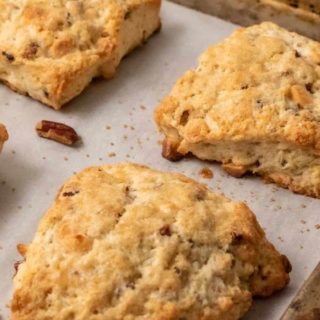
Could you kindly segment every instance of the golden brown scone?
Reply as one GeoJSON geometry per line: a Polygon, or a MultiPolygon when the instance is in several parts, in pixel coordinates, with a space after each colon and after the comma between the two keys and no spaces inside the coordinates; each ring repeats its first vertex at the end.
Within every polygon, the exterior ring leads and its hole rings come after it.
{"type": "Polygon", "coordinates": [[[0,0],[0,79],[11,88],[20,93],[25,94],[50,106],[57,109],[82,92],[94,77],[102,76],[108,78],[113,76],[122,58],[133,49],[146,41],[148,37],[160,28],[159,12],[161,0],[58,0],[50,1],[44,0],[10,1],[0,0]]]}
{"type": "Polygon", "coordinates": [[[230,21],[243,26],[247,26],[259,23],[265,21],[271,21],[285,28],[316,40],[320,40],[320,0],[206,0],[170,0],[185,5],[230,21]]]}
{"type": "Polygon", "coordinates": [[[197,69],[189,71],[178,81],[169,95],[156,110],[155,119],[160,130],[166,137],[163,154],[168,158],[174,153],[176,159],[189,153],[203,159],[222,162],[227,172],[238,177],[248,172],[257,173],[267,180],[272,181],[295,192],[315,197],[320,197],[320,44],[304,37],[287,31],[271,23],[262,24],[238,30],[222,42],[211,47],[201,56],[197,69]]]}
{"type": "Polygon", "coordinates": [[[0,152],[2,151],[3,145],[8,138],[8,134],[6,129],[4,125],[0,124],[0,152]]]}
{"type": "Polygon", "coordinates": [[[104,319],[121,320],[147,319],[154,320],[180,319],[193,320],[203,319],[218,320],[237,320],[250,308],[252,296],[267,296],[286,286],[289,280],[290,265],[286,257],[280,255],[267,240],[253,213],[242,203],[235,203],[221,195],[213,193],[206,187],[182,175],[157,171],[136,164],[120,164],[88,168],[67,181],[58,194],[54,203],[40,223],[34,239],[28,247],[19,245],[19,250],[25,257],[14,280],[14,294],[11,307],[13,320],[75,319],[92,320],[104,319]]]}

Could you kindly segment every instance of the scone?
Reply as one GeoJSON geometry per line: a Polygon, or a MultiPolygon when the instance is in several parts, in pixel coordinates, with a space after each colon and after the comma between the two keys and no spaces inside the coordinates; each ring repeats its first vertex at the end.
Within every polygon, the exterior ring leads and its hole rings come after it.
{"type": "Polygon", "coordinates": [[[145,42],[147,38],[160,28],[159,12],[161,0],[58,0],[50,1],[44,0],[10,1],[0,0],[0,79],[12,89],[40,101],[45,104],[57,109],[81,93],[93,78],[101,76],[107,78],[112,77],[122,58],[131,50],[145,42]]]}
{"type": "Polygon", "coordinates": [[[188,71],[175,85],[169,96],[165,98],[154,114],[160,131],[166,136],[163,146],[163,154],[167,159],[178,160],[189,152],[201,159],[221,162],[225,170],[233,176],[239,177],[249,172],[261,175],[265,180],[274,182],[295,192],[320,198],[320,44],[297,34],[289,32],[271,23],[263,24],[235,31],[230,37],[208,49],[200,58],[199,66],[194,70],[188,71]]]}
{"type": "Polygon", "coordinates": [[[6,130],[5,126],[0,123],[0,152],[2,151],[3,145],[8,138],[8,134],[6,130]]]}
{"type": "Polygon", "coordinates": [[[242,203],[235,203],[221,195],[212,192],[204,186],[181,175],[156,171],[143,166],[131,164],[121,164],[88,168],[70,179],[60,190],[53,205],[42,220],[31,244],[18,246],[20,252],[25,256],[25,260],[19,267],[14,280],[14,294],[11,307],[13,320],[75,319],[82,320],[110,319],[115,320],[158,319],[182,319],[191,320],[204,319],[235,320],[244,315],[251,305],[252,296],[267,296],[285,287],[289,280],[290,265],[286,257],[279,254],[267,240],[253,213],[242,203]]]}

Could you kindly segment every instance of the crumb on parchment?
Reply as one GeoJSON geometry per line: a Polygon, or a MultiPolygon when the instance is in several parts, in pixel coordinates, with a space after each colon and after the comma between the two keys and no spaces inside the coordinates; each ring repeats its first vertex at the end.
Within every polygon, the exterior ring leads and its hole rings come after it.
{"type": "Polygon", "coordinates": [[[211,169],[207,167],[202,167],[204,168],[200,169],[199,174],[200,174],[202,178],[208,179],[212,179],[213,177],[213,173],[211,169]]]}

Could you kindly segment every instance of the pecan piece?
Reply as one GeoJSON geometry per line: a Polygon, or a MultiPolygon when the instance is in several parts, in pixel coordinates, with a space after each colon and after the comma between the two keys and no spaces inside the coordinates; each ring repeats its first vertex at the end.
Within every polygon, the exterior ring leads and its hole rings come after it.
{"type": "Polygon", "coordinates": [[[44,120],[39,122],[36,126],[36,130],[39,136],[45,138],[50,139],[63,144],[67,145],[71,145],[75,143],[75,142],[79,140],[79,137],[76,131],[71,127],[62,123],[59,123],[51,121],[44,120]]]}
{"type": "Polygon", "coordinates": [[[162,144],[162,156],[167,160],[175,162],[181,160],[184,156],[184,155],[178,152],[177,149],[178,146],[177,143],[176,143],[171,140],[167,138],[165,138],[162,144]]]}
{"type": "Polygon", "coordinates": [[[14,55],[8,52],[4,51],[2,51],[2,55],[10,62],[13,62],[15,59],[14,55]]]}
{"type": "Polygon", "coordinates": [[[19,260],[18,262],[17,260],[14,264],[15,273],[14,273],[13,277],[15,277],[18,272],[19,266],[26,260],[19,260]]]}
{"type": "Polygon", "coordinates": [[[22,56],[27,59],[33,59],[37,54],[39,47],[39,45],[35,42],[31,42],[26,48],[22,56]]]}
{"type": "Polygon", "coordinates": [[[77,191],[73,191],[65,192],[62,194],[64,198],[65,197],[72,197],[80,192],[76,190],[77,191]]]}
{"type": "Polygon", "coordinates": [[[231,233],[231,244],[235,245],[239,245],[240,244],[245,240],[244,235],[235,231],[234,231],[232,232],[231,233]]]}
{"type": "Polygon", "coordinates": [[[312,97],[306,87],[299,85],[294,85],[290,88],[291,92],[291,97],[294,102],[296,102],[299,108],[303,108],[304,106],[309,104],[312,103],[312,97]]]}
{"type": "Polygon", "coordinates": [[[26,253],[27,253],[28,247],[26,244],[18,244],[17,247],[18,252],[24,257],[25,257],[26,253]]]}
{"type": "Polygon", "coordinates": [[[230,175],[236,178],[239,178],[246,174],[249,168],[250,167],[242,165],[238,165],[231,163],[226,163],[221,165],[225,172],[226,172],[230,175]]]}
{"type": "Polygon", "coordinates": [[[159,231],[160,235],[165,236],[169,236],[169,238],[172,234],[171,230],[169,225],[163,225],[165,226],[161,227],[159,231]]]}
{"type": "Polygon", "coordinates": [[[132,12],[129,8],[129,10],[125,12],[124,19],[126,20],[130,18],[132,12]]]}
{"type": "Polygon", "coordinates": [[[203,178],[208,179],[212,179],[213,177],[213,173],[211,169],[207,167],[202,167],[204,168],[200,169],[199,173],[202,177],[203,178]]]}
{"type": "Polygon", "coordinates": [[[292,270],[292,266],[290,262],[286,256],[285,255],[281,255],[282,264],[284,268],[286,273],[290,273],[292,270]]]}

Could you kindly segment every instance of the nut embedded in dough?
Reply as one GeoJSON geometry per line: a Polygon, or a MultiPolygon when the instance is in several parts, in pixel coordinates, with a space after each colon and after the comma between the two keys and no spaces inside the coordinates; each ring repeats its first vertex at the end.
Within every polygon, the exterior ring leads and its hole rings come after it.
{"type": "Polygon", "coordinates": [[[3,144],[8,140],[9,136],[7,131],[5,127],[5,126],[0,123],[0,153],[2,150],[3,144]]]}
{"type": "Polygon", "coordinates": [[[179,161],[185,156],[177,151],[178,146],[177,142],[176,144],[173,140],[168,139],[164,139],[162,145],[162,156],[166,159],[174,162],[179,161]]]}
{"type": "Polygon", "coordinates": [[[123,57],[146,41],[160,26],[160,0],[118,0],[98,1],[88,0],[20,1],[0,1],[0,38],[0,80],[13,90],[30,97],[54,108],[59,109],[72,99],[80,94],[90,83],[96,77],[112,78],[123,57]]]}

